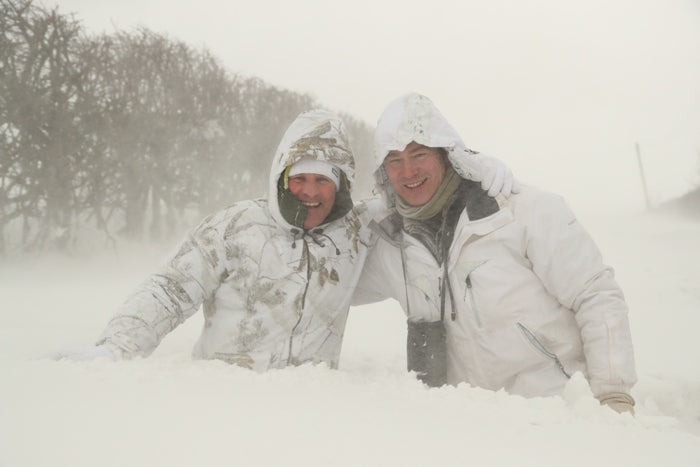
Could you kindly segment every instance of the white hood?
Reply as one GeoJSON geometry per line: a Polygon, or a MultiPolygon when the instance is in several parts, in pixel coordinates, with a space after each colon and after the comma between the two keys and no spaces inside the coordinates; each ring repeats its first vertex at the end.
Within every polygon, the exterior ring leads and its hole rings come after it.
{"type": "Polygon", "coordinates": [[[469,151],[458,134],[428,97],[415,93],[410,93],[401,96],[390,103],[379,118],[375,135],[374,153],[375,157],[375,170],[381,166],[387,154],[392,150],[402,151],[411,141],[430,147],[446,149],[450,155],[456,151],[469,151]]]}
{"type": "Polygon", "coordinates": [[[324,110],[317,109],[300,114],[285,132],[277,149],[272,163],[269,180],[268,199],[270,211],[273,217],[281,226],[294,227],[284,219],[280,212],[278,196],[278,181],[285,168],[304,158],[308,158],[325,161],[335,165],[342,170],[349,185],[348,190],[354,185],[355,163],[347,132],[341,119],[334,114],[324,110]]]}
{"type": "Polygon", "coordinates": [[[390,103],[379,118],[375,134],[374,157],[374,177],[376,189],[382,196],[386,205],[391,208],[395,203],[395,193],[385,173],[381,168],[385,157],[391,151],[403,151],[408,144],[414,141],[419,144],[434,148],[444,148],[447,152],[448,158],[453,167],[462,178],[479,181],[483,175],[473,169],[481,167],[475,164],[477,152],[467,148],[456,130],[450,124],[429,98],[417,93],[409,93],[399,97],[390,103]]]}

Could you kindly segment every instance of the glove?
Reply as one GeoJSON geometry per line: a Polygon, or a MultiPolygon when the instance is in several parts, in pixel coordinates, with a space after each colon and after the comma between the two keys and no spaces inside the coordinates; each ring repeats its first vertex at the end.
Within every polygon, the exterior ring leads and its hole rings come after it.
{"type": "Polygon", "coordinates": [[[116,361],[116,356],[110,349],[103,345],[96,346],[76,347],[59,350],[49,353],[42,357],[54,360],[70,359],[74,361],[86,361],[101,358],[106,358],[112,361],[116,361]]]}
{"type": "Polygon", "coordinates": [[[619,413],[629,413],[634,415],[634,410],[635,400],[629,395],[622,392],[612,392],[597,396],[597,398],[602,405],[606,405],[619,413]]]}
{"type": "Polygon", "coordinates": [[[499,194],[508,197],[512,194],[520,192],[520,184],[514,177],[513,173],[502,161],[497,158],[468,150],[463,152],[459,151],[455,151],[450,154],[450,160],[455,170],[461,177],[475,181],[480,181],[482,189],[487,190],[489,196],[494,197],[499,194]]]}

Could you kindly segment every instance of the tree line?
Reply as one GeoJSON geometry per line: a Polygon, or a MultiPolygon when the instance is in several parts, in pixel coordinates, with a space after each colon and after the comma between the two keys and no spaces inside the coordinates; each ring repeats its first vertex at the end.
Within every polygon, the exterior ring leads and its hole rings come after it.
{"type": "MultiPolygon", "coordinates": [[[[37,251],[76,248],[82,232],[97,231],[109,243],[121,238],[156,239],[209,212],[239,199],[262,196],[266,191],[271,157],[285,129],[300,112],[320,106],[311,96],[277,88],[255,78],[228,72],[211,53],[144,28],[97,35],[88,34],[76,18],[28,0],[0,0],[0,256],[12,251],[37,251]]],[[[370,156],[372,131],[368,125],[343,113],[357,158],[370,156]]],[[[366,182],[357,191],[368,193],[369,175],[358,177],[366,182]]],[[[359,173],[366,167],[359,161],[359,173]]]]}

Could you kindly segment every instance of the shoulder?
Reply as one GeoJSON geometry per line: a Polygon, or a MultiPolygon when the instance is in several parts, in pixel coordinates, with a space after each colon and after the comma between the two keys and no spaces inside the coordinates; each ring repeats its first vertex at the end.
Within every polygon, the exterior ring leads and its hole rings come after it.
{"type": "Polygon", "coordinates": [[[510,196],[506,204],[514,213],[518,217],[528,216],[538,214],[562,215],[573,216],[564,198],[560,195],[543,190],[533,186],[523,185],[519,193],[510,196]]]}
{"type": "Polygon", "coordinates": [[[531,186],[523,186],[520,192],[511,196],[508,200],[507,205],[517,222],[521,224],[530,235],[551,235],[555,232],[561,232],[578,223],[575,215],[562,196],[531,186]]]}
{"type": "Polygon", "coordinates": [[[363,225],[368,225],[371,220],[387,209],[385,203],[379,198],[368,198],[360,201],[353,206],[353,211],[360,219],[363,225]]]}
{"type": "Polygon", "coordinates": [[[255,227],[272,226],[274,222],[267,207],[267,201],[263,199],[256,199],[252,200],[246,200],[237,202],[230,206],[209,215],[194,230],[196,236],[207,236],[212,234],[225,237],[233,230],[239,231],[248,228],[255,227]]]}

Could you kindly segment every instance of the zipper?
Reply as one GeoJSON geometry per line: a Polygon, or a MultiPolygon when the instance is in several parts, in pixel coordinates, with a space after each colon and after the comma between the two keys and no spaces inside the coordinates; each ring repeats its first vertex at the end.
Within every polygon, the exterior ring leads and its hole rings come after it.
{"type": "Polygon", "coordinates": [[[557,355],[546,348],[528,328],[521,323],[517,322],[518,327],[522,333],[533,346],[541,353],[547,357],[553,360],[557,366],[566,377],[570,379],[571,375],[566,371],[563,365],[557,355]]]}
{"type": "Polygon", "coordinates": [[[469,273],[465,280],[466,285],[465,294],[464,300],[466,300],[466,296],[468,295],[473,313],[478,327],[482,328],[483,326],[478,308],[476,306],[472,287],[472,283],[469,273]]]}
{"type": "Polygon", "coordinates": [[[303,255],[305,255],[307,264],[307,273],[306,282],[301,302],[301,308],[298,319],[291,331],[289,342],[289,349],[288,354],[287,365],[292,364],[292,349],[293,345],[294,335],[303,318],[303,313],[305,305],[305,300],[306,296],[309,286],[311,274],[310,261],[311,263],[309,248],[305,238],[302,237],[303,245],[303,255]]]}

